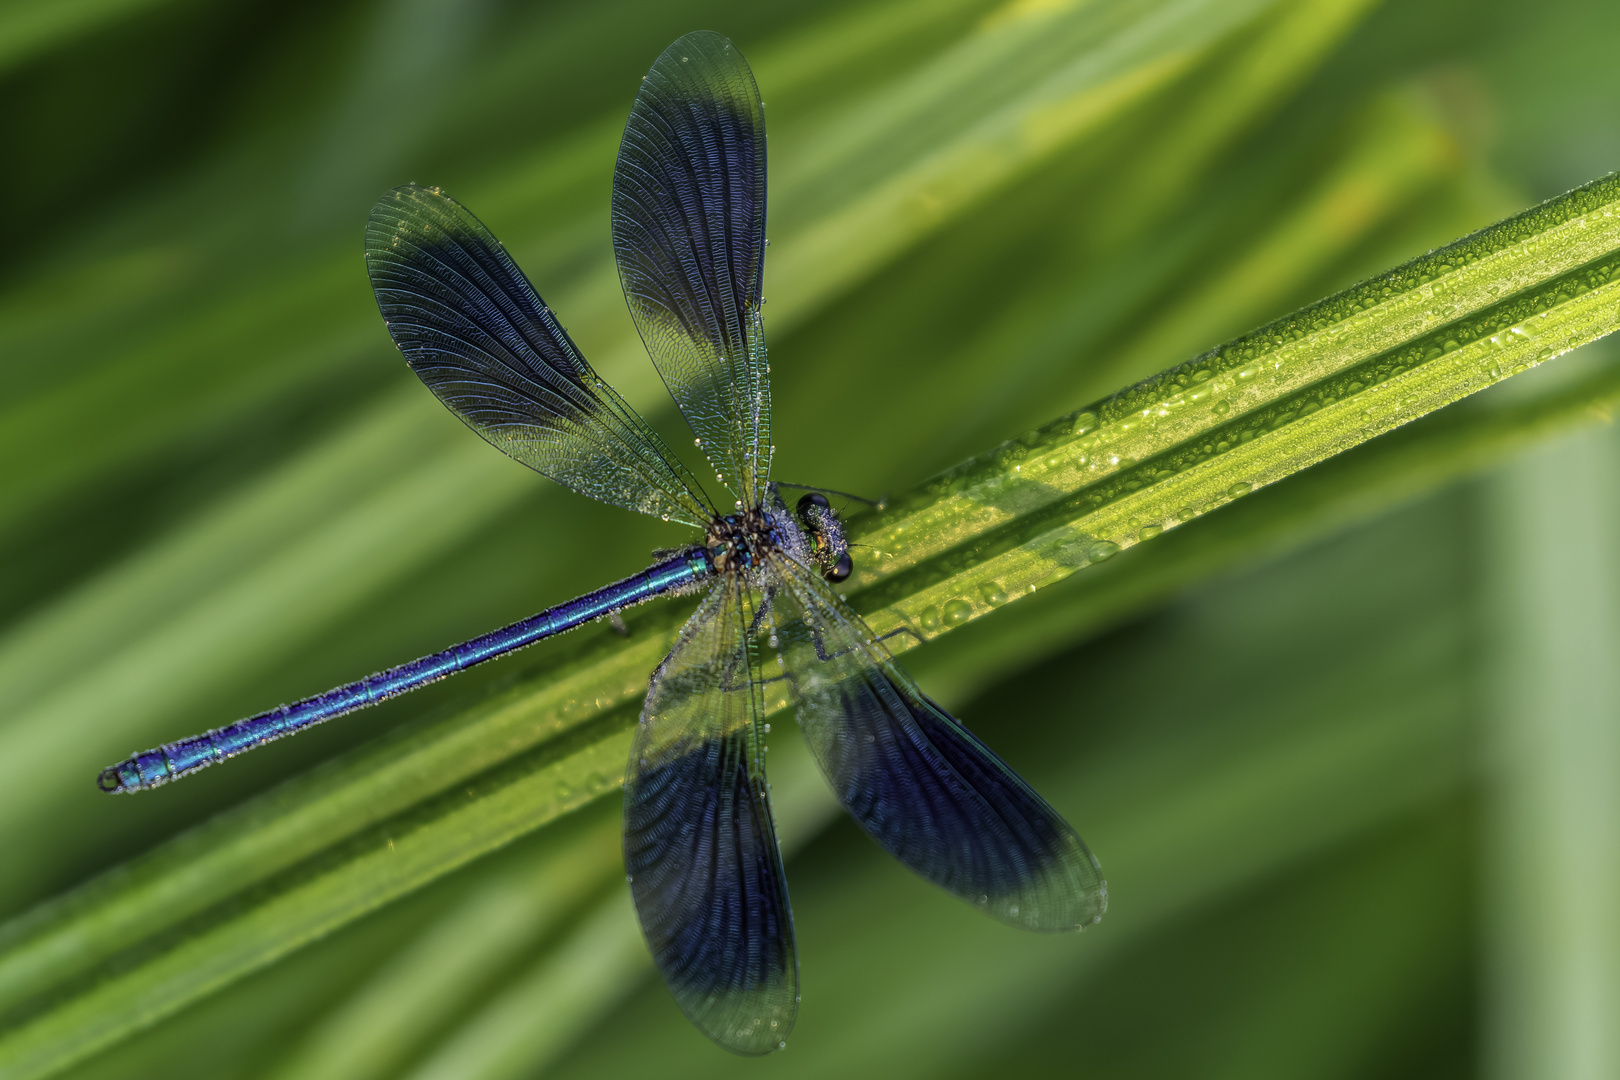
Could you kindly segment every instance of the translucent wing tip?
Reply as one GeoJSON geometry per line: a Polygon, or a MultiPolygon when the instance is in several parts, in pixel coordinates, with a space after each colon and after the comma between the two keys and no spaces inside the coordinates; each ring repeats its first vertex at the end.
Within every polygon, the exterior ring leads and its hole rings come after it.
{"type": "Polygon", "coordinates": [[[367,221],[365,246],[368,268],[375,270],[377,257],[398,258],[400,243],[410,240],[438,239],[434,234],[475,233],[481,229],[464,207],[438,188],[409,183],[387,190],[374,204],[367,221]],[[468,223],[461,222],[462,217],[472,220],[468,223]]]}
{"type": "Polygon", "coordinates": [[[733,49],[732,42],[726,37],[712,30],[695,30],[683,35],[672,43],[665,51],[664,55],[678,54],[683,50],[727,51],[733,49]]]}
{"type": "Polygon", "coordinates": [[[1039,932],[1078,932],[1100,921],[1107,909],[1107,886],[1097,861],[1065,821],[1057,819],[1051,835],[1052,849],[1045,859],[1029,867],[1029,873],[1009,882],[1005,891],[982,894],[977,903],[989,914],[1013,927],[1039,932]]]}
{"type": "Polygon", "coordinates": [[[710,1039],[728,1051],[743,1056],[762,1056],[784,1047],[794,1025],[797,1009],[797,984],[795,979],[784,979],[775,984],[716,993],[700,985],[682,986],[671,980],[670,988],[688,1019],[710,1039]]]}
{"type": "Polygon", "coordinates": [[[652,70],[675,64],[702,63],[712,64],[715,60],[751,73],[746,60],[730,39],[717,32],[709,30],[696,30],[683,35],[668,46],[654,63],[652,70]]]}

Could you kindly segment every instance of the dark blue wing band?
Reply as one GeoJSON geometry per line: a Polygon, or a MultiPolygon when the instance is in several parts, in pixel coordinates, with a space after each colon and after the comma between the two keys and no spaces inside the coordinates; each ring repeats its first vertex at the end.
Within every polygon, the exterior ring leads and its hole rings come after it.
{"type": "Polygon", "coordinates": [[[367,267],[386,327],[413,370],[442,403],[488,441],[516,459],[576,491],[615,505],[703,527],[713,515],[691,475],[637,414],[586,363],[553,315],[496,239],[469,211],[436,189],[406,185],[386,193],[374,207],[366,233],[367,267]]]}
{"type": "Polygon", "coordinates": [[[1043,931],[1076,930],[1099,920],[1106,906],[1106,887],[1095,859],[1065,820],[1030,786],[954,718],[921,693],[864,624],[812,570],[782,556],[772,561],[784,582],[778,605],[787,618],[779,630],[786,676],[795,694],[798,721],[820,766],[846,810],[883,847],[922,876],[1014,926],[1043,931]]]}
{"type": "Polygon", "coordinates": [[[615,252],[627,303],[651,356],[682,413],[723,482],[750,507],[763,497],[770,459],[770,401],[761,313],[766,197],[766,151],[764,117],[754,76],[738,50],[725,37],[706,31],[685,35],[665,50],[644,79],[625,127],[614,178],[612,217],[615,252]]]}
{"type": "Polygon", "coordinates": [[[693,1023],[726,1049],[748,1055],[768,1053],[782,1044],[793,1026],[798,1000],[798,977],[791,911],[765,783],[761,695],[751,623],[750,594],[737,579],[718,580],[653,678],[626,773],[624,849],[632,896],[652,955],[676,1000],[693,1023]]]}
{"type": "Polygon", "coordinates": [[[775,1049],[787,1036],[791,1020],[754,1007],[775,995],[776,989],[796,983],[791,916],[779,877],[775,835],[767,804],[756,795],[739,738],[706,742],[692,753],[649,770],[626,785],[625,862],[642,927],[658,967],[682,1007],[708,1031],[716,1018],[726,1017],[712,1035],[730,1050],[762,1054],[775,1049]]]}

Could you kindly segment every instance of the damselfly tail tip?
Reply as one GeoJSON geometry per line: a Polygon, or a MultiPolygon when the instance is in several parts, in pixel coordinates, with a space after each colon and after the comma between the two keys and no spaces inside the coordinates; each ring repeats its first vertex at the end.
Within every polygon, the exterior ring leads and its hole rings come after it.
{"type": "Polygon", "coordinates": [[[123,793],[127,790],[122,773],[124,769],[132,763],[124,762],[106,768],[98,775],[97,785],[100,790],[107,793],[123,793]]]}

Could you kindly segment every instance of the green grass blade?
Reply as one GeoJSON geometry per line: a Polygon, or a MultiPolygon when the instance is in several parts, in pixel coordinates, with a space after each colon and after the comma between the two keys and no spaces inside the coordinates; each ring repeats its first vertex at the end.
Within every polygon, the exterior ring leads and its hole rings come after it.
{"type": "Polygon", "coordinates": [[[860,605],[881,633],[906,625],[923,641],[1047,584],[1485,387],[1615,330],[1620,314],[1620,178],[1598,180],[1228,343],[951,471],[856,530],[855,536],[880,556],[855,578],[860,605]]]}
{"type": "MultiPolygon", "coordinates": [[[[124,1038],[190,1002],[388,902],[596,798],[622,774],[633,715],[610,715],[570,737],[547,746],[546,752],[432,800],[368,830],[349,834],[343,845],[262,885],[250,895],[213,911],[177,941],[158,939],[130,972],[96,983],[9,1034],[0,1048],[0,1076],[45,1075],[124,1038]]],[[[78,922],[93,934],[121,915],[117,900],[78,922]]]]}
{"type": "Polygon", "coordinates": [[[1288,206],[1279,208],[1260,235],[1218,274],[1190,285],[1173,315],[1141,327],[1121,347],[1102,359],[1088,376],[1109,375],[1111,383],[1151,370],[1196,350],[1209,340],[1208,326],[1241,327],[1259,321],[1278,309],[1267,305],[1292,282],[1317,279],[1387,221],[1409,208],[1418,197],[1447,180],[1461,165],[1461,149],[1453,135],[1433,122],[1411,92],[1376,98],[1353,123],[1335,167],[1288,206]]]}
{"type": "Polygon", "coordinates": [[[1193,93],[1163,117],[1163,135],[1143,153],[1120,163],[1118,178],[1097,204],[1114,212],[1095,215],[1096,243],[1102,248],[1119,247],[1168,208],[1183,202],[1201,174],[1238,134],[1264,117],[1343,40],[1378,0],[1320,0],[1316,2],[1281,4],[1259,21],[1259,26],[1208,73],[1191,80],[1193,93]]]}
{"type": "Polygon", "coordinates": [[[92,33],[146,8],[159,6],[166,0],[13,0],[0,15],[0,72],[26,62],[42,52],[61,45],[78,36],[92,33]]]}
{"type": "Polygon", "coordinates": [[[940,638],[909,660],[935,697],[944,702],[966,701],[985,686],[984,675],[1002,676],[1152,608],[1197,583],[1294,550],[1470,475],[1557,433],[1606,421],[1620,401],[1620,367],[1610,364],[1564,388],[1483,408],[1446,410],[1305,471],[1289,480],[1200,520],[1194,528],[1169,532],[1152,544],[1139,545],[1051,590],[1042,590],[994,620],[978,621],[940,638]]]}
{"type": "Polygon", "coordinates": [[[593,911],[554,954],[528,972],[427,1059],[403,1074],[413,1080],[481,1080],[534,1075],[534,1065],[556,1056],[652,970],[628,892],[619,891],[593,911]]]}
{"type": "Polygon", "coordinates": [[[486,984],[506,971],[512,959],[554,933],[584,902],[622,874],[618,821],[609,816],[564,845],[476,890],[403,947],[339,1008],[324,1016],[268,1076],[297,1080],[360,1080],[393,1074],[409,1059],[425,1035],[440,1030],[486,990],[486,984]]]}
{"type": "Polygon", "coordinates": [[[1514,461],[1486,486],[1483,502],[1484,556],[1493,569],[1486,618],[1488,678],[1482,689],[1483,823],[1491,840],[1482,846],[1482,887],[1485,1047],[1507,1076],[1600,1076],[1620,1069],[1620,1053],[1609,1018],[1620,1010],[1620,953],[1611,918],[1620,894],[1620,732],[1615,725],[1620,695],[1613,673],[1620,632],[1615,552],[1620,541],[1620,442],[1611,426],[1555,440],[1514,461]]]}
{"type": "Polygon", "coordinates": [[[771,311],[773,326],[838,291],[841,282],[865,275],[1050,156],[1185,73],[1215,43],[1271,5],[1263,2],[1227,3],[1187,0],[1151,7],[1111,0],[1083,5],[1007,6],[1006,13],[897,87],[879,107],[851,111],[816,155],[796,154],[772,178],[781,208],[771,228],[794,241],[767,265],[767,291],[786,312],[771,311]],[[828,192],[851,191],[847,204],[807,222],[799,206],[820,207],[828,192]],[[950,138],[920,147],[916,131],[950,129],[950,138]]]}

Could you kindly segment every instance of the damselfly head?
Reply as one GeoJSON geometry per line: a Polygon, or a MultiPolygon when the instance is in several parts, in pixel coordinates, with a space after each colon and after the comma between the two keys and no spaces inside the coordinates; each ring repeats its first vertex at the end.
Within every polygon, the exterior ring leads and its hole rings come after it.
{"type": "Polygon", "coordinates": [[[841,521],[825,496],[819,492],[809,492],[797,502],[796,514],[812,541],[812,555],[827,581],[835,583],[848,579],[854,567],[841,521]]]}

